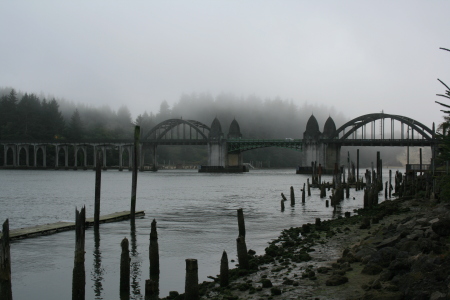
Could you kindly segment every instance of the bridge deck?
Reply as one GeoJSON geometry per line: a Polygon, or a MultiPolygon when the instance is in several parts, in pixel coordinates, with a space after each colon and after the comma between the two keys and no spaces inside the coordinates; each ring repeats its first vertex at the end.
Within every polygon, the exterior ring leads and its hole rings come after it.
{"type": "MultiPolygon", "coordinates": [[[[42,235],[47,235],[52,234],[63,231],[74,230],[75,228],[75,222],[57,222],[53,223],[23,228],[10,230],[10,240],[15,240],[34,237],[42,235]]],[[[102,216],[100,216],[100,223],[107,223],[120,221],[125,220],[130,218],[130,211],[124,211],[122,212],[118,212],[102,216]]],[[[86,218],[86,226],[93,226],[94,222],[94,217],[90,218],[86,218]]],[[[135,214],[136,217],[140,217],[145,215],[145,211],[136,211],[135,214]]],[[[2,233],[0,233],[0,238],[2,237],[2,233]]]]}

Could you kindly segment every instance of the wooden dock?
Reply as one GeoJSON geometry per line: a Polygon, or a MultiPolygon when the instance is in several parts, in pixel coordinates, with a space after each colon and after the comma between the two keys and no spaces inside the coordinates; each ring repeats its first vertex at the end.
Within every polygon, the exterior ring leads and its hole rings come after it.
{"type": "MultiPolygon", "coordinates": [[[[15,240],[34,237],[43,235],[47,235],[52,234],[63,231],[74,230],[75,228],[75,222],[57,222],[54,223],[23,228],[10,230],[10,241],[15,240]]],[[[102,216],[100,216],[100,223],[107,223],[120,221],[130,219],[130,211],[124,211],[122,212],[118,212],[102,216]]],[[[94,217],[90,218],[86,218],[86,226],[93,226],[94,222],[94,217]]],[[[145,211],[136,211],[135,214],[136,217],[141,217],[145,215],[145,211]]],[[[0,233],[0,238],[2,237],[2,233],[0,233]]]]}

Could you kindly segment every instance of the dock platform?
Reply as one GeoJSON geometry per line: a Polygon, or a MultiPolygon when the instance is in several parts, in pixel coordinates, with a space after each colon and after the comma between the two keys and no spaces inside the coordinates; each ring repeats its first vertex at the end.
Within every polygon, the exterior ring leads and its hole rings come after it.
{"type": "MultiPolygon", "coordinates": [[[[34,237],[44,235],[48,235],[53,234],[59,232],[73,230],[75,229],[75,222],[57,222],[53,223],[23,228],[15,229],[10,230],[10,241],[34,237]]],[[[100,216],[100,223],[107,223],[120,221],[130,219],[130,211],[124,211],[122,212],[118,212],[102,216],[100,216]]],[[[86,227],[94,225],[94,217],[90,218],[86,218],[86,227]]],[[[145,211],[135,211],[135,217],[141,217],[145,215],[145,211]]],[[[0,238],[4,235],[0,232],[0,238]]]]}

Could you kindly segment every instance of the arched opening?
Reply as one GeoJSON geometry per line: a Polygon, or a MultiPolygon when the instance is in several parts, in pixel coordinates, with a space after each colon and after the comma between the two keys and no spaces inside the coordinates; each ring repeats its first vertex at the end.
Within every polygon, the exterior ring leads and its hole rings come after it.
{"type": "Polygon", "coordinates": [[[36,166],[39,167],[43,167],[44,165],[44,151],[42,147],[38,147],[35,154],[36,156],[36,166]]]}
{"type": "Polygon", "coordinates": [[[27,149],[24,147],[29,147],[27,146],[23,147],[21,147],[20,146],[18,155],[19,159],[19,163],[18,166],[27,166],[27,149]]]}
{"type": "Polygon", "coordinates": [[[11,147],[7,147],[6,150],[6,159],[5,166],[13,166],[14,164],[14,151],[11,147]]]}

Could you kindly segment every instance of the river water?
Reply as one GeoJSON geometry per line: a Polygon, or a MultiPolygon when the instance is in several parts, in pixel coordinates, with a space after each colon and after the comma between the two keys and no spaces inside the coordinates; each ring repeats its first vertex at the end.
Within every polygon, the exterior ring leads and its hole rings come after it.
{"type": "MultiPolygon", "coordinates": [[[[307,175],[296,175],[293,169],[267,170],[255,170],[242,174],[215,174],[199,173],[195,170],[163,170],[156,172],[142,172],[138,174],[136,210],[145,210],[145,217],[136,220],[135,230],[131,230],[129,221],[101,224],[99,237],[95,240],[93,228],[86,229],[86,299],[119,299],[119,282],[120,242],[125,236],[131,241],[131,299],[142,299],[145,292],[145,280],[149,278],[149,237],[151,221],[156,218],[158,230],[160,258],[160,297],[166,297],[170,291],[184,292],[185,259],[194,258],[198,260],[200,282],[218,274],[222,252],[226,250],[230,260],[236,260],[236,239],[238,234],[237,209],[243,208],[245,219],[247,248],[263,254],[268,241],[277,237],[283,229],[314,221],[316,217],[330,219],[363,206],[363,192],[351,191],[350,199],[344,200],[337,212],[325,207],[325,199],[319,199],[319,189],[312,189],[312,195],[302,205],[300,189],[307,180],[307,175]],[[296,205],[291,208],[289,198],[290,185],[295,187],[296,205]],[[288,199],[284,213],[280,208],[281,191],[288,199]]],[[[95,173],[91,171],[21,170],[0,170],[0,223],[9,218],[11,229],[61,221],[74,220],[75,210],[85,205],[87,217],[93,217],[95,173]]],[[[70,299],[71,293],[75,231],[69,231],[46,236],[16,241],[11,244],[13,296],[15,300],[26,299],[70,299]]],[[[131,172],[109,170],[102,173],[101,215],[129,209],[131,194],[131,172]]],[[[331,181],[331,177],[324,176],[324,180],[331,181]]],[[[389,174],[385,168],[384,175],[389,174]]]]}

